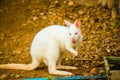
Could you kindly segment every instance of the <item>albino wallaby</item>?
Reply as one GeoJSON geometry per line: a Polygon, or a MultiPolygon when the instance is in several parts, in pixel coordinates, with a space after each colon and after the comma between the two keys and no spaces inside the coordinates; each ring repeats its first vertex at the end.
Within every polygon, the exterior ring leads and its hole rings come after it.
{"type": "Polygon", "coordinates": [[[61,61],[63,57],[66,54],[62,53],[66,50],[67,50],[75,56],[79,55],[78,54],[78,52],[74,50],[74,47],[78,45],[82,40],[82,35],[80,29],[81,24],[80,20],[76,20],[73,24],[65,20],[65,22],[67,26],[65,26],[53,25],[46,28],[45,28],[38,33],[35,37],[32,43],[31,48],[30,50],[32,59],[32,63],[28,64],[4,64],[0,65],[0,68],[5,69],[13,69],[28,70],[32,70],[38,67],[42,60],[48,67],[48,70],[50,74],[59,75],[65,75],[69,76],[70,75],[74,75],[70,72],[58,70],[56,69],[77,69],[77,67],[67,66],[65,66],[61,65],[61,61]]]}

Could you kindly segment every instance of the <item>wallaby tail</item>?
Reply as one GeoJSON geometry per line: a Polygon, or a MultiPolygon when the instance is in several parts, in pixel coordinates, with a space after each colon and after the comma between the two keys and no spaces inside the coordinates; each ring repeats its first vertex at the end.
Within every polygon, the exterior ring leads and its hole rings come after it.
{"type": "Polygon", "coordinates": [[[4,64],[0,65],[0,69],[12,69],[25,70],[33,70],[38,67],[39,63],[35,62],[33,62],[29,64],[4,64]]]}

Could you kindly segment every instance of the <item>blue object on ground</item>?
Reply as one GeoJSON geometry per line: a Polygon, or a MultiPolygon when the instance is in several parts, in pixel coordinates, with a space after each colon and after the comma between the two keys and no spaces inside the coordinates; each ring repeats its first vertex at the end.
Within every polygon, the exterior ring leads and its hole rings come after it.
{"type": "Polygon", "coordinates": [[[22,80],[50,80],[47,78],[25,78],[23,79],[19,79],[22,80]]]}
{"type": "Polygon", "coordinates": [[[77,76],[65,77],[55,77],[55,79],[53,80],[79,80],[92,79],[104,79],[108,78],[104,75],[98,75],[96,76],[77,76]]]}
{"type": "MultiPolygon", "coordinates": [[[[52,80],[83,80],[96,79],[107,79],[107,76],[106,75],[102,75],[88,76],[84,76],[80,75],[82,76],[75,76],[61,77],[53,77],[52,80]]],[[[22,80],[49,80],[49,78],[26,78],[24,79],[19,79],[22,80]]]]}

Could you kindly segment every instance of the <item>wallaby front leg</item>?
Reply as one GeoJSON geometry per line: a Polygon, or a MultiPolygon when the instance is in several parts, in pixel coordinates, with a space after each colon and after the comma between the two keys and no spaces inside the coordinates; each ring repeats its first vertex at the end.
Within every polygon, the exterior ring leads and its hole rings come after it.
{"type": "Polygon", "coordinates": [[[67,44],[66,49],[75,56],[79,55],[77,54],[79,53],[75,50],[69,45],[68,46],[67,44]]]}

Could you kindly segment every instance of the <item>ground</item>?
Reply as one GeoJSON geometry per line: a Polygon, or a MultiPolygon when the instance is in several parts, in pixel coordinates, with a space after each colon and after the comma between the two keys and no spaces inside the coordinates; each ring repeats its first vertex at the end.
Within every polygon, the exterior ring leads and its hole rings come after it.
{"type": "MultiPolygon", "coordinates": [[[[76,75],[91,75],[102,74],[99,72],[103,71],[105,71],[104,67],[103,56],[120,56],[120,24],[119,19],[120,19],[119,15],[115,21],[111,17],[111,9],[101,7],[101,5],[96,2],[96,5],[86,4],[90,6],[81,5],[79,0],[63,0],[65,1],[59,0],[48,0],[50,1],[44,0],[45,1],[39,0],[0,0],[0,53],[0,64],[13,63],[26,63],[26,64],[31,62],[30,51],[31,42],[38,31],[39,31],[45,27],[54,24],[65,25],[64,20],[64,19],[68,20],[72,22],[77,19],[80,19],[82,24],[81,29],[81,30],[83,34],[83,41],[78,47],[79,56],[73,59],[72,60],[72,56],[67,52],[68,57],[65,57],[62,63],[64,65],[71,65],[76,66],[80,69],[74,71],[70,70],[68,70],[72,72],[76,75]]],[[[17,70],[5,70],[0,69],[0,79],[8,79],[6,80],[13,79],[23,78],[38,77],[49,77],[53,76],[49,74],[46,67],[43,66],[31,71],[17,70]]]]}

